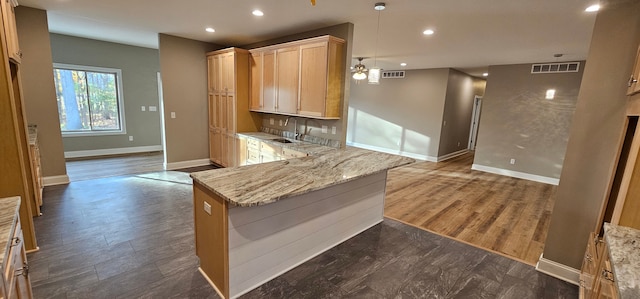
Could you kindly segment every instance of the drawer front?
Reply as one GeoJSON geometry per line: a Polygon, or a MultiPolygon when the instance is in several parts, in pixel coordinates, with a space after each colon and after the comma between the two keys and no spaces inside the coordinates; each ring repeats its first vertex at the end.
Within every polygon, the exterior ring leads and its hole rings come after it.
{"type": "Polygon", "coordinates": [[[255,164],[260,163],[260,156],[258,151],[249,149],[247,152],[247,164],[255,164]]]}
{"type": "Polygon", "coordinates": [[[22,259],[19,255],[22,253],[23,241],[23,236],[19,220],[15,225],[15,229],[12,235],[11,244],[8,251],[6,256],[7,260],[5,262],[5,271],[4,275],[7,280],[5,284],[7,288],[6,290],[7,294],[13,294],[15,290],[15,285],[16,273],[21,267],[16,267],[16,261],[20,261],[21,264],[22,259]]]}
{"type": "Polygon", "coordinates": [[[272,145],[267,143],[261,142],[260,145],[260,150],[261,154],[266,153],[272,153],[276,155],[280,154],[282,150],[282,148],[278,146],[272,145]]]}
{"type": "Polygon", "coordinates": [[[247,138],[247,147],[252,148],[259,150],[260,148],[260,141],[251,138],[247,138]]]}
{"type": "Polygon", "coordinates": [[[283,159],[297,158],[301,157],[305,157],[308,155],[305,153],[293,150],[287,148],[283,148],[282,155],[285,158],[283,159]]]}

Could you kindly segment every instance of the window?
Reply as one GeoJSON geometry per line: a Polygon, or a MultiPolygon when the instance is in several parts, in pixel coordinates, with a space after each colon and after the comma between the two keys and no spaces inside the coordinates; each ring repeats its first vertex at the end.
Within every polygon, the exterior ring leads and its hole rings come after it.
{"type": "Polygon", "coordinates": [[[102,135],[125,134],[124,117],[124,108],[121,90],[121,70],[115,69],[93,67],[62,64],[54,64],[54,77],[61,130],[63,135],[70,136],[102,135]]]}

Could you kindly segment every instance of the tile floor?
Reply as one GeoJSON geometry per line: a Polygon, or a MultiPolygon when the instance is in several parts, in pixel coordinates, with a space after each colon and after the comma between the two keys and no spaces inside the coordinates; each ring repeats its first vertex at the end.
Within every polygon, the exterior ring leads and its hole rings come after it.
{"type": "MultiPolygon", "coordinates": [[[[192,187],[185,182],[186,173],[173,172],[159,175],[132,175],[74,182],[68,185],[45,188],[44,215],[34,219],[40,251],[28,255],[35,298],[219,298],[198,272],[193,240],[192,187]]],[[[382,223],[351,239],[252,291],[241,298],[564,298],[578,298],[577,287],[538,272],[531,266],[385,218],[382,223]]]]}

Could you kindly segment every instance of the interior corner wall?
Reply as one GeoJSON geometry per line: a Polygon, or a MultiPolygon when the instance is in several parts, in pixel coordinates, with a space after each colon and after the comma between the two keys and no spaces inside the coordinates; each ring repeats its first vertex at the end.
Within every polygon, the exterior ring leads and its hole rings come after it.
{"type": "Polygon", "coordinates": [[[166,163],[173,163],[209,159],[209,151],[207,91],[207,64],[206,53],[215,50],[223,48],[223,46],[173,36],[165,34],[159,34],[159,49],[163,96],[166,155],[166,163]],[[171,113],[175,113],[176,117],[171,119],[171,113]]]}
{"type": "MultiPolygon", "coordinates": [[[[343,108],[340,120],[325,120],[299,117],[298,126],[306,121],[307,128],[311,129],[309,135],[340,141],[343,146],[346,142],[346,130],[347,126],[350,84],[350,68],[354,27],[352,23],[341,24],[286,36],[247,45],[241,46],[241,48],[248,49],[252,49],[309,38],[326,35],[330,35],[345,40],[345,49],[343,59],[343,63],[345,66],[345,83],[343,88],[341,104],[343,108]],[[328,127],[327,133],[322,133],[322,126],[328,127]],[[336,133],[332,134],[331,127],[336,127],[336,133]]],[[[288,116],[268,113],[261,113],[263,121],[261,126],[275,129],[293,131],[293,124],[289,123],[287,127],[280,125],[280,120],[284,120],[288,116]],[[271,126],[271,119],[275,121],[271,126]]]]}
{"type": "Polygon", "coordinates": [[[126,134],[102,136],[63,137],[64,147],[65,152],[78,151],[104,150],[126,148],[154,146],[161,146],[161,133],[159,109],[155,111],[141,111],[141,106],[159,106],[157,75],[160,69],[159,63],[158,50],[121,44],[51,33],[50,37],[53,62],[58,63],[121,69],[122,73],[122,92],[124,108],[126,134]],[[129,136],[133,136],[133,141],[129,141],[129,136]]]}
{"type": "Polygon", "coordinates": [[[347,143],[367,148],[410,156],[427,160],[436,160],[438,153],[448,77],[450,69],[439,69],[407,70],[405,78],[399,79],[382,79],[379,85],[359,84],[351,85],[349,108],[347,143]]]}
{"type": "Polygon", "coordinates": [[[585,63],[582,60],[579,72],[567,73],[531,74],[531,64],[490,66],[485,95],[483,97],[478,137],[474,160],[474,165],[493,168],[501,171],[521,173],[543,177],[551,181],[560,178],[569,134],[569,130],[577,99],[585,63]],[[552,101],[545,99],[547,89],[556,89],[555,97],[552,101]],[[515,164],[511,164],[511,159],[515,159],[515,164]]]}
{"type": "Polygon", "coordinates": [[[62,139],[59,122],[53,75],[52,59],[46,11],[29,7],[19,6],[15,9],[18,37],[23,57],[20,67],[23,96],[26,110],[27,122],[38,126],[38,142],[40,153],[42,172],[45,177],[66,175],[66,169],[62,139]]]}
{"type": "Polygon", "coordinates": [[[589,233],[594,230],[598,224],[600,215],[609,192],[609,185],[614,172],[625,120],[626,106],[628,100],[626,96],[627,83],[633,67],[636,51],[640,42],[640,1],[608,1],[606,5],[598,12],[592,38],[577,105],[571,128],[562,175],[557,190],[555,203],[543,254],[544,258],[579,270],[586,246],[589,233]]]}
{"type": "Polygon", "coordinates": [[[446,92],[442,126],[438,151],[438,157],[445,157],[451,154],[468,149],[469,136],[471,127],[471,120],[473,109],[475,95],[482,95],[483,91],[476,88],[483,85],[479,82],[476,82],[478,79],[452,68],[449,73],[446,92]]]}

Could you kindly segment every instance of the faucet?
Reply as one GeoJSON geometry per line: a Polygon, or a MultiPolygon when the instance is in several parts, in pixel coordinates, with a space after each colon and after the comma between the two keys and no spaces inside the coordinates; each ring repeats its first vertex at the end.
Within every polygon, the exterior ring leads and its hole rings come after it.
{"type": "Polygon", "coordinates": [[[298,140],[300,135],[297,124],[297,118],[289,116],[285,121],[284,125],[285,127],[288,125],[290,117],[291,118],[293,118],[294,122],[294,139],[297,140],[298,140]]]}

